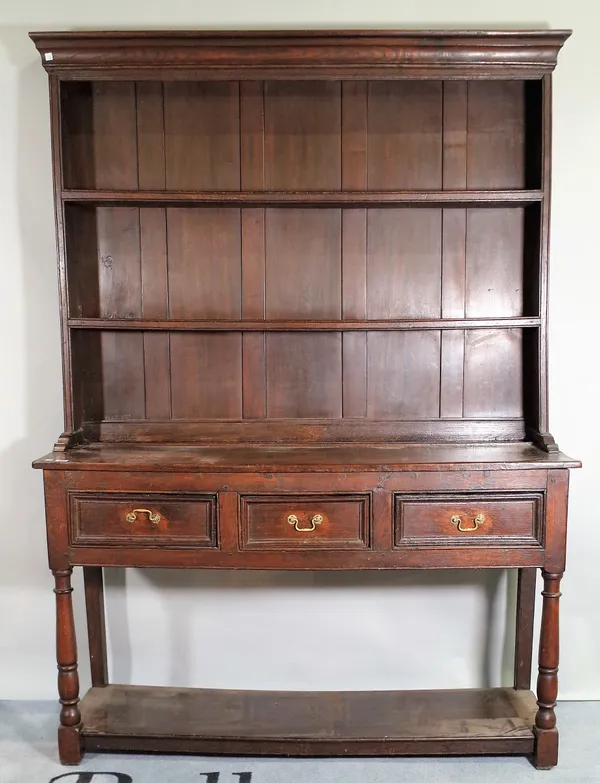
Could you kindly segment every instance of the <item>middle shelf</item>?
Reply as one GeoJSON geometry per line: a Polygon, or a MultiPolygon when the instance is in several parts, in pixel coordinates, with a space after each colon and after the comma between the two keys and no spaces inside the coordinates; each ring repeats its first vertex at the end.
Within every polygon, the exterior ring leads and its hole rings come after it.
{"type": "Polygon", "coordinates": [[[537,327],[541,326],[541,317],[505,317],[501,318],[444,318],[377,320],[202,320],[187,320],[116,318],[68,318],[68,326],[77,329],[125,330],[217,331],[342,331],[387,331],[489,329],[507,329],[537,327]]]}
{"type": "Polygon", "coordinates": [[[355,208],[303,208],[292,205],[276,208],[243,208],[239,206],[115,206],[91,204],[66,204],[64,219],[65,288],[68,300],[69,325],[77,328],[267,330],[334,330],[454,329],[538,326],[544,311],[539,292],[543,279],[545,252],[541,228],[542,204],[463,208],[420,205],[355,208]]]}
{"type": "Polygon", "coordinates": [[[278,206],[292,205],[301,206],[420,206],[495,206],[526,205],[542,201],[545,191],[538,189],[489,190],[413,190],[379,191],[340,190],[332,191],[246,191],[241,190],[219,191],[147,190],[100,190],[64,189],[61,194],[64,202],[141,206],[149,205],[160,206],[191,205],[278,206]]]}

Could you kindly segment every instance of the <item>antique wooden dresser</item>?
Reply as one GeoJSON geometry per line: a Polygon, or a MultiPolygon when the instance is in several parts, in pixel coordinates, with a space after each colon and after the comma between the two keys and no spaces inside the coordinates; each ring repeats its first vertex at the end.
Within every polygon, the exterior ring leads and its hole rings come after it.
{"type": "Polygon", "coordinates": [[[32,33],[49,77],[64,369],[65,431],[50,454],[34,462],[44,475],[50,565],[56,581],[60,759],[75,765],[85,750],[143,750],[225,754],[322,755],[526,754],[542,769],[557,764],[558,598],[564,566],[569,469],[579,465],[560,452],[549,432],[547,402],[547,295],[550,193],[551,74],[568,31],[489,32],[178,32],[32,33]],[[158,688],[109,683],[104,625],[103,567],[134,567],[219,569],[519,569],[514,687],[457,691],[277,692],[158,688]],[[93,687],[80,702],[71,589],[72,567],[83,567],[93,687]],[[537,694],[530,692],[535,580],[540,567],[544,582],[537,694]]]}

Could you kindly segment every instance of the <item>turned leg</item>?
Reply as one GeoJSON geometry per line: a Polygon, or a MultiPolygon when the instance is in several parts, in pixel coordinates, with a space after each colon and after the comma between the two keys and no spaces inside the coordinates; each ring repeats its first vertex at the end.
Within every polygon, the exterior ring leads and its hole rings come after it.
{"type": "Polygon", "coordinates": [[[62,764],[78,764],[82,756],[80,742],[81,718],[79,707],[79,681],[77,667],[77,651],[72,602],[71,569],[53,571],[55,583],[57,622],[56,647],[57,651],[59,699],[61,706],[58,735],[59,757],[62,764]]]}
{"type": "Polygon", "coordinates": [[[535,750],[535,766],[539,769],[547,769],[556,766],[558,758],[558,735],[555,712],[558,689],[559,639],[559,612],[560,584],[563,573],[551,573],[542,571],[544,581],[542,614],[539,651],[539,671],[537,683],[537,699],[538,709],[535,722],[536,745],[535,750]]]}

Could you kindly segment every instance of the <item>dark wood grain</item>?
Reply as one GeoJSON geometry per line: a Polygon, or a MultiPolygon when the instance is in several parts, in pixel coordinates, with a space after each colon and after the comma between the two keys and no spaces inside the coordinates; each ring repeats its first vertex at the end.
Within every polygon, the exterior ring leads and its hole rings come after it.
{"type": "Polygon", "coordinates": [[[89,651],[92,687],[103,687],[109,684],[106,635],[103,568],[99,567],[85,567],[83,571],[84,579],[89,651]]]}
{"type": "MultiPolygon", "coordinates": [[[[413,443],[430,444],[468,444],[511,443],[524,440],[526,434],[525,421],[521,418],[440,419],[436,413],[433,417],[399,421],[394,419],[337,418],[319,419],[305,417],[292,419],[271,418],[265,421],[249,419],[239,420],[184,419],[177,421],[116,419],[84,422],[82,427],[84,440],[93,443],[140,443],[201,445],[218,443],[225,444],[251,443],[256,444],[310,444],[314,445],[354,443],[358,445],[390,443],[399,444],[413,443]]],[[[302,357],[298,357],[296,369],[302,371],[302,357]]]]}
{"type": "Polygon", "coordinates": [[[514,684],[515,689],[529,689],[531,685],[532,657],[534,630],[536,569],[521,569],[518,573],[515,643],[514,684]]]}
{"type": "Polygon", "coordinates": [[[379,190],[426,189],[442,189],[442,83],[434,81],[425,83],[405,81],[374,81],[369,83],[368,106],[368,146],[367,157],[369,189],[379,190]]]}
{"type": "Polygon", "coordinates": [[[303,550],[322,549],[333,550],[366,549],[370,547],[371,529],[370,496],[320,496],[300,495],[270,496],[260,495],[255,497],[242,495],[240,518],[240,548],[246,550],[303,550]]]}
{"type": "Polygon", "coordinates": [[[245,191],[259,191],[264,189],[265,173],[265,127],[264,82],[241,82],[239,86],[240,112],[240,188],[245,191]]]}
{"type": "MultiPolygon", "coordinates": [[[[195,471],[202,465],[217,473],[240,470],[258,473],[269,472],[352,472],[369,471],[410,472],[415,470],[437,472],[488,471],[501,482],[502,471],[528,472],[535,469],[570,468],[580,467],[581,463],[559,452],[547,453],[527,443],[465,444],[452,443],[448,444],[367,444],[353,443],[330,445],[319,443],[276,445],[259,445],[246,443],[242,445],[190,446],[157,443],[153,437],[150,442],[86,444],[62,453],[52,452],[34,463],[34,467],[49,470],[107,470],[148,471],[164,473],[195,471]]],[[[345,422],[347,431],[351,432],[356,422],[345,422]]],[[[306,426],[317,427],[319,423],[311,422],[306,426]]],[[[513,476],[511,482],[519,480],[513,476]]]]}
{"type": "Polygon", "coordinates": [[[202,83],[187,83],[167,81],[164,86],[164,117],[166,172],[166,188],[176,190],[200,189],[240,190],[239,96],[239,86],[236,82],[202,83]]]}
{"type": "Polygon", "coordinates": [[[467,187],[478,188],[516,188],[525,186],[525,157],[524,153],[525,133],[525,115],[524,82],[516,81],[497,81],[477,82],[470,82],[468,90],[467,187]]]}
{"type": "MultiPolygon", "coordinates": [[[[166,211],[162,209],[150,209],[142,208],[140,212],[140,237],[142,312],[143,318],[167,318],[169,309],[166,211]]],[[[170,337],[169,333],[143,332],[143,352],[145,379],[145,417],[156,419],[169,419],[171,415],[170,362],[170,337]]]]}
{"type": "Polygon", "coordinates": [[[72,393],[72,406],[69,412],[69,417],[71,421],[68,438],[72,437],[74,432],[81,430],[85,422],[97,420],[104,417],[102,350],[102,332],[89,333],[84,331],[75,330],[70,333],[68,343],[70,358],[69,369],[72,373],[71,389],[72,393]]]}
{"type": "Polygon", "coordinates": [[[266,281],[265,302],[265,314],[267,319],[341,318],[341,210],[322,209],[318,210],[296,209],[278,210],[268,209],[265,218],[265,277],[266,281]]]}
{"type": "MultiPolygon", "coordinates": [[[[57,82],[57,88],[53,101],[54,123],[60,115],[60,135],[58,139],[58,151],[60,164],[55,170],[64,188],[96,188],[94,165],[93,93],[91,82],[74,81],[76,82],[57,82]]],[[[54,131],[58,130],[54,125],[54,131]]]]}
{"type": "Polygon", "coordinates": [[[169,315],[175,318],[239,318],[241,314],[241,256],[240,241],[241,231],[239,210],[211,209],[172,208],[167,210],[169,315]]]}
{"type": "Polygon", "coordinates": [[[467,211],[466,252],[465,316],[470,317],[485,316],[523,316],[523,295],[524,281],[523,258],[523,210],[517,209],[488,210],[471,209],[467,211]]]}
{"type": "Polygon", "coordinates": [[[136,83],[136,105],[138,180],[139,189],[165,188],[166,184],[165,138],[164,115],[164,87],[163,83],[140,82],[136,83]]]}
{"type": "Polygon", "coordinates": [[[240,418],[242,411],[242,395],[241,390],[242,368],[241,335],[235,333],[219,334],[199,334],[179,333],[171,336],[171,394],[173,419],[191,419],[195,418],[216,419],[240,418]]]}
{"type": "Polygon", "coordinates": [[[267,370],[267,417],[279,419],[328,418],[340,418],[342,413],[342,362],[341,337],[340,333],[322,334],[296,334],[270,333],[266,338],[267,370]]]}
{"type": "Polygon", "coordinates": [[[571,32],[564,30],[504,30],[500,31],[454,30],[385,30],[205,31],[155,31],[135,31],[39,32],[30,34],[40,53],[43,65],[49,72],[71,77],[112,79],[117,72],[124,79],[133,73],[137,78],[154,79],[163,77],[166,72],[176,79],[240,79],[341,78],[460,78],[477,79],[538,78],[554,70],[559,51],[571,32]]]}
{"type": "Polygon", "coordinates": [[[150,495],[94,494],[70,495],[70,536],[74,545],[149,546],[158,543],[162,546],[177,546],[216,547],[217,526],[216,519],[216,497],[209,495],[188,496],[184,499],[154,494],[150,495]]]}
{"type": "Polygon", "coordinates": [[[60,715],[59,752],[62,763],[78,763],[85,749],[289,755],[533,754],[536,767],[547,768],[557,763],[558,586],[565,566],[568,470],[580,464],[561,453],[549,430],[547,405],[548,251],[550,209],[551,74],[567,31],[190,31],[33,33],[49,77],[64,375],[65,427],[52,453],[34,463],[44,474],[49,562],[56,579],[60,715]],[[514,689],[368,693],[258,693],[108,686],[102,575],[103,567],[293,570],[519,569],[514,689]],[[83,566],[93,689],[78,707],[77,657],[70,578],[73,566],[83,566]],[[536,567],[545,572],[536,710],[529,688],[536,567]]]}
{"type": "Polygon", "coordinates": [[[137,749],[148,750],[152,740],[159,747],[167,725],[172,741],[167,749],[192,752],[314,756],[338,754],[343,751],[345,755],[437,755],[491,752],[531,752],[533,747],[532,718],[535,705],[531,692],[506,689],[463,691],[410,691],[333,693],[225,691],[111,685],[104,689],[92,689],[82,700],[85,748],[137,749]],[[190,724],[195,727],[193,735],[189,730],[190,724]]]}
{"type": "Polygon", "coordinates": [[[90,202],[118,204],[183,204],[229,204],[271,206],[290,204],[319,206],[324,205],[336,206],[351,205],[385,205],[404,204],[429,206],[446,204],[456,206],[481,205],[496,206],[537,203],[543,199],[542,190],[438,190],[434,189],[420,190],[404,190],[366,191],[361,188],[351,188],[346,191],[305,190],[301,191],[282,190],[278,191],[198,191],[180,190],[158,191],[78,190],[74,189],[62,190],[61,195],[65,202],[85,203],[90,202]]]}
{"type": "Polygon", "coordinates": [[[485,330],[467,331],[465,335],[464,398],[464,415],[468,417],[521,416],[523,412],[523,373],[521,347],[522,343],[522,334],[520,330],[485,330]]]}
{"type": "Polygon", "coordinates": [[[341,185],[341,141],[340,136],[341,114],[341,82],[325,82],[295,81],[291,82],[269,82],[265,83],[264,104],[265,120],[264,185],[269,190],[338,190],[341,185]]]}
{"type": "Polygon", "coordinates": [[[558,691],[559,637],[559,604],[562,573],[551,573],[545,570],[542,572],[544,583],[539,651],[539,661],[537,685],[537,699],[538,709],[535,720],[536,749],[535,756],[535,764],[538,769],[548,769],[557,765],[558,759],[558,739],[555,710],[558,691]]]}
{"type": "MultiPolygon", "coordinates": [[[[266,263],[265,210],[258,207],[252,207],[241,210],[241,307],[243,319],[265,319],[265,297],[266,263]]],[[[241,188],[259,192],[264,189],[265,173],[265,129],[264,82],[240,82],[240,168],[241,188]]],[[[265,335],[260,332],[256,334],[246,333],[242,335],[242,371],[243,417],[249,419],[264,418],[266,414],[266,352],[265,335]]]]}
{"type": "MultiPolygon", "coordinates": [[[[361,418],[367,416],[367,334],[346,330],[348,319],[366,319],[367,313],[367,213],[365,209],[343,210],[342,217],[342,268],[341,272],[342,296],[342,315],[345,322],[343,326],[345,330],[342,335],[342,396],[342,413],[345,418],[361,418]]],[[[364,158],[365,151],[363,148],[360,155],[346,153],[344,160],[344,177],[348,178],[352,176],[365,177],[364,158]],[[353,171],[350,165],[356,162],[357,170],[353,171]]],[[[359,94],[359,99],[366,99],[366,91],[364,95],[359,94]]],[[[348,103],[348,95],[344,98],[346,108],[348,103]]]]}
{"type": "MultiPolygon", "coordinates": [[[[442,213],[441,262],[441,314],[443,318],[461,318],[465,316],[467,271],[467,211],[463,209],[443,209],[442,213]]],[[[443,188],[467,188],[468,82],[444,82],[443,89],[443,188]]],[[[444,331],[441,335],[440,380],[440,417],[463,417],[464,397],[464,367],[465,333],[444,331]]]]}
{"type": "Polygon", "coordinates": [[[400,496],[396,496],[395,520],[396,526],[396,545],[437,544],[443,543],[448,546],[483,546],[501,540],[504,546],[526,545],[541,546],[540,535],[540,515],[543,498],[542,494],[535,496],[492,496],[468,496],[438,497],[434,499],[400,496]],[[478,527],[477,518],[482,520],[478,527]]]}
{"type": "Polygon", "coordinates": [[[87,205],[83,206],[71,204],[64,209],[64,247],[66,258],[64,269],[64,289],[67,290],[67,275],[68,277],[68,307],[66,315],[77,318],[92,318],[101,316],[99,276],[100,276],[99,266],[102,262],[98,256],[98,226],[96,210],[87,205]]]}
{"type": "Polygon", "coordinates": [[[499,318],[407,318],[378,320],[374,319],[362,320],[344,319],[334,320],[328,319],[308,320],[280,319],[258,320],[251,318],[240,320],[220,319],[216,320],[206,319],[183,320],[179,319],[136,319],[69,318],[67,323],[71,328],[89,330],[120,330],[216,331],[257,331],[261,332],[274,331],[278,332],[297,331],[342,331],[346,333],[356,331],[403,331],[484,329],[482,330],[539,327],[542,319],[535,317],[501,317],[499,318]]]}
{"type": "Polygon", "coordinates": [[[137,121],[135,83],[130,81],[96,82],[92,85],[93,112],[94,179],[96,188],[135,189],[139,186],[138,177],[136,127],[137,121]]]}
{"type": "Polygon", "coordinates": [[[552,78],[548,77],[543,79],[541,116],[541,134],[542,162],[541,166],[542,186],[545,195],[540,215],[539,252],[539,311],[543,316],[543,323],[540,327],[536,354],[538,370],[538,377],[535,413],[536,427],[543,437],[549,435],[548,402],[548,285],[550,229],[551,173],[552,148],[552,78]]]}
{"type": "Polygon", "coordinates": [[[140,255],[140,210],[131,207],[125,208],[102,207],[97,209],[97,241],[100,314],[105,317],[139,317],[142,313],[142,305],[140,255]]]}
{"type": "MultiPolygon", "coordinates": [[[[103,415],[107,420],[125,418],[145,418],[146,410],[145,371],[143,349],[143,334],[136,332],[115,332],[108,331],[100,333],[100,342],[101,366],[100,364],[103,415]]],[[[87,391],[84,387],[81,394],[86,395],[87,391]]]]}
{"type": "Polygon", "coordinates": [[[58,739],[60,761],[64,764],[78,764],[81,758],[80,742],[81,716],[79,705],[79,681],[77,659],[77,649],[72,601],[71,568],[64,571],[54,570],[56,603],[56,644],[58,671],[58,688],[61,706],[58,739]]]}
{"type": "Polygon", "coordinates": [[[367,213],[367,318],[372,319],[428,318],[440,316],[441,234],[442,211],[438,209],[402,210],[369,209],[367,213]]]}
{"type": "Polygon", "coordinates": [[[398,420],[425,419],[437,416],[439,412],[440,372],[440,333],[436,331],[422,332],[370,332],[367,339],[367,416],[372,419],[393,419],[398,420]]]}

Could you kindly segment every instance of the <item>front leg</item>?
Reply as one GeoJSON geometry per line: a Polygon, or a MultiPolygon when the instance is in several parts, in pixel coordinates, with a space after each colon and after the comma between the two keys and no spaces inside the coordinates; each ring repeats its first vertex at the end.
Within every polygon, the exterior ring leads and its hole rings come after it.
{"type": "Polygon", "coordinates": [[[77,648],[72,601],[71,569],[53,571],[55,579],[56,609],[57,614],[56,641],[58,672],[58,686],[61,708],[58,734],[59,756],[61,763],[67,765],[77,765],[81,760],[82,756],[80,740],[81,722],[81,714],[79,708],[79,680],[77,666],[77,648]]]}
{"type": "Polygon", "coordinates": [[[537,697],[538,709],[535,722],[536,745],[535,752],[535,766],[539,769],[548,769],[556,766],[558,759],[558,734],[556,723],[555,709],[558,691],[559,639],[559,613],[560,583],[563,574],[543,571],[544,587],[542,594],[543,600],[539,653],[539,671],[537,683],[537,697]]]}

